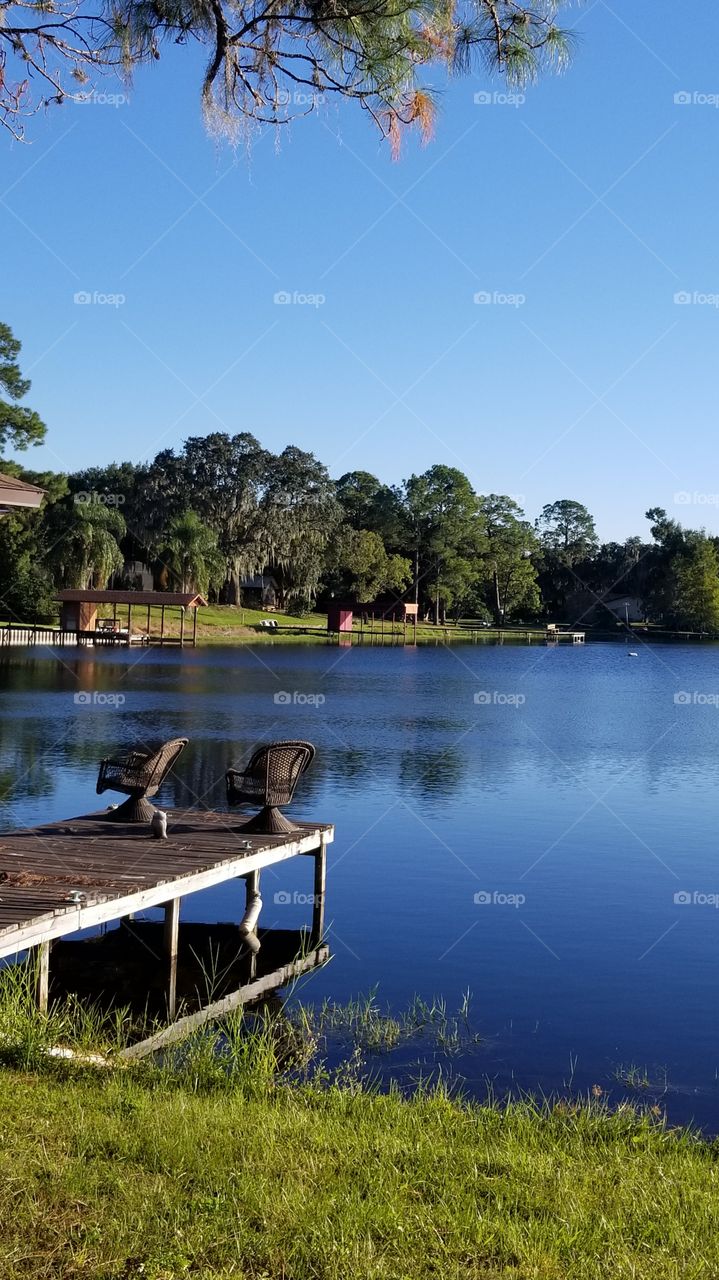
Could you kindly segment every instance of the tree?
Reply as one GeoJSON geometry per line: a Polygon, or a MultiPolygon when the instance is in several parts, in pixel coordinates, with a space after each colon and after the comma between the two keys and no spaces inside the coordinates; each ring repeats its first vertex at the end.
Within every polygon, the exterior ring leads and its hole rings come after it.
{"type": "Polygon", "coordinates": [[[316,595],[325,562],[328,543],[341,523],[342,512],[335,495],[335,487],[325,466],[311,454],[289,445],[279,456],[271,459],[260,505],[260,525],[259,540],[261,563],[272,568],[278,581],[280,606],[293,602],[303,608],[309,607],[316,595]]]}
{"type": "Polygon", "coordinates": [[[359,470],[346,473],[337,481],[336,492],[338,500],[343,508],[346,520],[356,530],[368,530],[378,534],[387,548],[399,548],[405,545],[408,533],[401,495],[398,489],[382,484],[373,474],[359,470]]]}
{"type": "Polygon", "coordinates": [[[646,517],[651,523],[651,534],[655,544],[649,551],[646,564],[646,588],[645,599],[650,616],[658,621],[671,620],[676,616],[675,609],[677,587],[676,572],[687,549],[687,535],[680,523],[668,517],[664,508],[655,507],[646,511],[646,517]]]}
{"type": "Polygon", "coordinates": [[[411,561],[398,555],[389,555],[379,535],[373,531],[348,529],[340,540],[338,557],[340,566],[347,571],[349,578],[349,591],[361,605],[373,601],[385,591],[400,593],[412,579],[411,561]]]}
{"type": "Polygon", "coordinates": [[[676,625],[700,632],[719,633],[719,556],[714,542],[702,534],[694,534],[685,554],[679,556],[673,567],[674,589],[673,613],[676,625]]]}
{"type": "MultiPolygon", "coordinates": [[[[0,322],[0,392],[5,392],[9,397],[9,401],[0,397],[0,453],[9,445],[20,450],[41,443],[46,433],[46,427],[36,412],[17,403],[29,392],[31,385],[29,380],[23,378],[17,360],[22,346],[8,325],[0,322]]],[[[0,95],[2,83],[2,63],[0,59],[0,95]]],[[[0,38],[2,35],[2,26],[0,17],[0,38]]],[[[4,6],[0,2],[0,16],[4,6]]]]}
{"type": "Polygon", "coordinates": [[[239,603],[241,578],[263,570],[260,530],[259,505],[262,488],[271,465],[272,455],[262,448],[254,436],[244,431],[231,437],[224,433],[214,433],[204,437],[192,437],[185,441],[180,459],[179,476],[180,484],[191,506],[216,534],[219,549],[225,564],[225,581],[222,598],[228,603],[239,603]]]}
{"type": "Polygon", "coordinates": [[[214,533],[202,521],[194,511],[189,510],[171,520],[163,554],[163,559],[182,592],[197,591],[206,596],[211,584],[221,579],[223,564],[214,533]]]}
{"type": "Polygon", "coordinates": [[[105,587],[112,574],[120,571],[125,563],[119,543],[125,532],[125,521],[117,509],[98,502],[80,502],[68,497],[51,505],[45,515],[42,532],[43,562],[49,566],[57,586],[68,588],[105,587]]]}
{"type": "Polygon", "coordinates": [[[544,506],[537,522],[537,529],[543,548],[552,553],[564,564],[570,567],[587,558],[597,549],[598,541],[593,518],[583,504],[572,500],[559,500],[544,506]]]}
{"type": "Polygon", "coordinates": [[[583,616],[593,598],[587,587],[592,574],[592,559],[596,553],[598,542],[593,519],[584,505],[576,501],[564,499],[544,506],[535,526],[539,541],[538,563],[540,588],[546,611],[551,616],[565,617],[571,612],[574,617],[583,616]],[[582,600],[577,611],[577,599],[582,600]]]}
{"type": "Polygon", "coordinates": [[[415,558],[415,596],[432,599],[436,625],[451,606],[468,594],[477,575],[477,560],[483,549],[483,530],[477,497],[467,477],[458,469],[436,464],[420,476],[413,475],[404,485],[404,498],[411,544],[415,558]]]}
{"type": "Polygon", "coordinates": [[[201,44],[208,58],[202,86],[202,107],[210,129],[233,135],[243,126],[282,125],[315,109],[320,99],[348,99],[367,111],[396,150],[404,126],[418,126],[425,138],[430,135],[434,113],[434,94],[423,86],[423,72],[432,67],[466,74],[478,60],[516,85],[526,84],[545,69],[561,68],[568,57],[569,40],[556,21],[567,0],[536,0],[528,5],[511,0],[472,0],[453,6],[445,0],[294,0],[279,6],[235,0],[110,0],[99,10],[87,0],[61,0],[40,4],[33,0],[2,0],[0,11],[0,119],[16,138],[22,137],[24,118],[46,105],[80,97],[91,76],[112,67],[129,77],[136,67],[160,58],[163,44],[201,44]]]}
{"type": "Polygon", "coordinates": [[[495,623],[499,626],[513,616],[521,609],[536,610],[540,603],[536,570],[531,557],[536,548],[536,538],[530,524],[523,517],[522,509],[509,497],[492,494],[480,498],[480,510],[484,519],[484,531],[487,547],[484,559],[490,579],[490,605],[495,623]]]}
{"type": "Polygon", "coordinates": [[[32,623],[49,621],[54,614],[53,583],[45,561],[41,536],[47,505],[63,496],[68,491],[65,477],[51,474],[25,471],[16,464],[8,462],[2,465],[6,471],[24,481],[37,485],[45,491],[42,509],[18,509],[0,518],[0,613],[12,621],[32,623]]]}

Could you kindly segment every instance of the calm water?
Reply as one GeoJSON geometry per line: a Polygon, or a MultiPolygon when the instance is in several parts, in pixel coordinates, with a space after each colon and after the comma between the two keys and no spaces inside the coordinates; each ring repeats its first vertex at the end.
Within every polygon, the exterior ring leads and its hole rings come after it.
{"type": "MultiPolygon", "coordinates": [[[[7,791],[2,813],[3,828],[70,816],[95,807],[94,785],[100,756],[126,740],[186,735],[192,740],[164,797],[167,803],[223,805],[223,770],[261,738],[309,738],[318,746],[318,759],[299,792],[294,814],[336,823],[328,870],[328,922],[334,960],[302,989],[305,999],[344,998],[377,986],[379,998],[400,1009],[417,993],[457,1007],[466,988],[472,992],[473,1023],[483,1040],[449,1064],[471,1091],[588,1089],[597,1083],[613,1097],[627,1091],[616,1079],[634,1066],[651,1081],[642,1098],[660,1098],[672,1118],[719,1129],[719,885],[718,828],[719,647],[642,647],[636,659],[619,643],[581,649],[521,647],[385,649],[277,646],[156,653],[13,651],[1,658],[0,786],[7,791]],[[76,704],[77,691],[124,696],[123,706],[76,704]]],[[[263,874],[264,925],[301,925],[310,915],[302,900],[275,903],[274,896],[311,893],[311,864],[299,861],[263,874]]],[[[188,901],[185,919],[234,919],[242,912],[240,886],[188,901]]]]}

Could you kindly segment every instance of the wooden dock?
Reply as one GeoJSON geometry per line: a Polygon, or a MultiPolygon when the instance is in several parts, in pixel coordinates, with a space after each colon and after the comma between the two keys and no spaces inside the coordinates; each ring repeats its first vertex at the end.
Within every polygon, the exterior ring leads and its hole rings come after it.
{"type": "Polygon", "coordinates": [[[259,879],[262,869],[303,854],[314,857],[312,939],[315,951],[323,934],[327,845],[334,839],[334,828],[328,824],[297,823],[299,831],[288,836],[246,835],[234,814],[198,809],[168,810],[168,840],[154,840],[146,826],[122,825],[104,820],[104,811],[52,824],[0,835],[0,958],[13,956],[35,947],[39,957],[38,999],[41,1009],[48,1005],[51,942],[83,930],[126,918],[152,907],[164,907],[163,951],[166,963],[166,1005],[168,1018],[175,1016],[180,904],[183,897],[242,877],[246,885],[246,912],[237,924],[238,944],[258,944],[256,928],[261,905],[259,879]]]}

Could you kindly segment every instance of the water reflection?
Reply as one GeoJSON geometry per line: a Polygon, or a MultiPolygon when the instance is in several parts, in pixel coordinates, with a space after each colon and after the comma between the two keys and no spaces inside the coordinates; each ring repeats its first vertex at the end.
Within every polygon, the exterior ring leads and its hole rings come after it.
{"type": "MultiPolygon", "coordinates": [[[[0,656],[0,767],[5,795],[1,818],[4,826],[68,816],[94,808],[98,761],[127,742],[187,735],[191,742],[158,800],[177,807],[198,802],[224,807],[224,770],[268,738],[303,738],[319,748],[313,768],[300,783],[291,813],[337,823],[337,841],[330,851],[332,964],[316,980],[316,989],[342,999],[376,985],[395,1008],[405,1006],[416,992],[457,1004],[468,986],[473,989],[484,1036],[482,1051],[463,1069],[477,1090],[488,1076],[550,1091],[563,1085],[571,1057],[579,1087],[605,1082],[619,1061],[669,1068],[673,1115],[696,1114],[719,1115],[714,1080],[719,1054],[719,1030],[706,1012],[714,1006],[719,912],[675,906],[676,891],[718,891],[716,754],[719,716],[713,703],[675,701],[677,691],[717,691],[715,647],[641,648],[639,661],[628,662],[623,644],[547,650],[514,646],[412,649],[274,645],[267,648],[61,655],[15,649],[0,656]],[[77,690],[124,696],[120,706],[75,704],[77,690]],[[523,893],[522,908],[504,908],[491,894],[523,893]],[[477,905],[476,894],[489,893],[490,905],[477,905]]],[[[303,909],[292,898],[308,892],[308,868],[300,858],[276,868],[268,883],[268,926],[278,927],[281,910],[300,928],[303,909]],[[291,905],[274,908],[274,892],[289,895],[291,905]]],[[[217,894],[213,908],[222,920],[223,897],[217,894]]]]}

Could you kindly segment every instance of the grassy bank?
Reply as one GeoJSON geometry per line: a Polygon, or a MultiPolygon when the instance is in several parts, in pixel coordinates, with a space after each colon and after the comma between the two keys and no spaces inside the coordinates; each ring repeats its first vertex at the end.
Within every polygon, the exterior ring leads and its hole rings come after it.
{"type": "Polygon", "coordinates": [[[201,1091],[125,1077],[59,1079],[6,1070],[0,1077],[3,1140],[0,1150],[0,1215],[3,1223],[0,1277],[20,1277],[218,1277],[241,1276],[258,1280],[355,1280],[506,1276],[552,1280],[702,1278],[719,1274],[719,1238],[716,1231],[717,1152],[690,1137],[665,1133],[628,1111],[611,1116],[590,1108],[542,1110],[516,1105],[505,1110],[458,1106],[439,1093],[411,1100],[340,1089],[278,1088],[255,1097],[249,1089],[201,1091]]]}
{"type": "MultiPolygon", "coordinates": [[[[197,638],[201,644],[270,643],[280,641],[326,642],[327,613],[310,613],[302,616],[235,606],[211,605],[198,611],[197,638]],[[277,626],[265,627],[266,622],[273,622],[277,626]]],[[[438,626],[422,623],[417,626],[417,638],[420,643],[430,643],[495,639],[500,634],[496,629],[457,625],[438,626]]],[[[375,643],[383,634],[387,642],[393,630],[398,640],[403,636],[403,626],[386,621],[383,628],[378,617],[375,623],[375,643]]],[[[179,616],[167,610],[163,627],[167,636],[179,638],[179,616]]],[[[145,631],[147,617],[146,609],[138,607],[133,614],[133,630],[145,631]]],[[[160,635],[161,611],[154,607],[151,611],[151,634],[160,635]]],[[[103,605],[98,611],[98,617],[112,617],[112,609],[103,605]]],[[[117,618],[123,625],[126,621],[126,609],[119,609],[117,618]]],[[[192,620],[186,620],[185,638],[191,634],[192,620]]],[[[360,633],[359,618],[355,618],[354,634],[357,639],[360,633]]],[[[530,628],[537,636],[544,635],[543,628],[530,628]]],[[[524,640],[525,628],[517,630],[517,638],[524,640]]],[[[408,626],[407,635],[410,641],[413,637],[413,630],[408,626]]],[[[504,636],[510,638],[513,632],[505,629],[504,636]]]]}
{"type": "Polygon", "coordinates": [[[407,1280],[509,1277],[521,1280],[690,1280],[719,1275],[716,1205],[719,1176],[716,1147],[626,1107],[611,1113],[594,1100],[582,1104],[481,1106],[454,1101],[441,1088],[421,1089],[410,1099],[369,1089],[351,1064],[332,1077],[319,1065],[283,1075],[289,1041],[265,1023],[249,1034],[239,1019],[227,1024],[224,1036],[197,1036],[172,1064],[92,1067],[47,1058],[44,1049],[57,1039],[110,1048],[119,1033],[62,1010],[45,1022],[32,1011],[22,990],[11,984],[0,996],[0,1280],[61,1277],[103,1280],[242,1277],[246,1280],[407,1280]]]}

